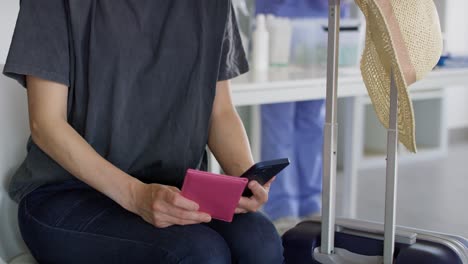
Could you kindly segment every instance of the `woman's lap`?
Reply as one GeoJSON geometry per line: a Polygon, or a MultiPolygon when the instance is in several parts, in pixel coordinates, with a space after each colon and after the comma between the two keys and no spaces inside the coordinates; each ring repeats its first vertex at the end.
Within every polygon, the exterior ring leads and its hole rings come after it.
{"type": "Polygon", "coordinates": [[[233,259],[242,263],[281,263],[282,253],[281,242],[272,225],[263,215],[256,213],[236,216],[232,224],[215,221],[207,225],[176,226],[160,229],[147,223],[138,216],[127,211],[105,196],[79,181],[74,180],[60,184],[41,187],[24,198],[20,204],[19,221],[22,235],[31,251],[39,262],[50,263],[229,263],[233,259]]]}
{"type": "Polygon", "coordinates": [[[273,224],[262,213],[250,213],[246,214],[240,214],[235,216],[232,223],[216,221],[206,224],[223,237],[229,247],[233,257],[234,263],[282,263],[283,250],[280,238],[273,224]]]}

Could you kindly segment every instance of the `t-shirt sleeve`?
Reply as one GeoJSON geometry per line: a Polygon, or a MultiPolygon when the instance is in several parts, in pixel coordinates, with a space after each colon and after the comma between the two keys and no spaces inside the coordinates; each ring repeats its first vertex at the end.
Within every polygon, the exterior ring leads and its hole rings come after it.
{"type": "Polygon", "coordinates": [[[218,81],[228,80],[247,72],[249,69],[248,63],[240,35],[235,12],[233,6],[231,4],[228,16],[223,40],[221,57],[220,66],[218,74],[218,81]]]}
{"type": "Polygon", "coordinates": [[[7,76],[17,80],[21,84],[26,88],[26,76],[29,75],[63,84],[69,87],[70,79],[70,70],[68,24],[65,5],[63,0],[21,0],[20,5],[20,9],[12,41],[3,73],[7,76]]]}

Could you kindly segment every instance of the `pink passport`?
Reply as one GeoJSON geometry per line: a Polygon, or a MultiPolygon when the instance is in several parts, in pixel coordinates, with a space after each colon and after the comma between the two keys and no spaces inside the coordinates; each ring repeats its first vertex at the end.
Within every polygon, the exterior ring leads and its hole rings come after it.
{"type": "Polygon", "coordinates": [[[242,194],[248,182],[248,179],[231,176],[222,175],[201,171],[189,169],[186,174],[182,190],[182,195],[187,198],[199,204],[200,209],[198,210],[209,214],[212,218],[229,222],[233,220],[234,213],[242,194]]]}

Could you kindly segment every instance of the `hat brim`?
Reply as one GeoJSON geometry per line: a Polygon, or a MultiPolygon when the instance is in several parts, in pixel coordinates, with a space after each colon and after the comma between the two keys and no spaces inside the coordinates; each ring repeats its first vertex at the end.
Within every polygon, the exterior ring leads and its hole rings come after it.
{"type": "MultiPolygon", "coordinates": [[[[361,61],[361,70],[362,76],[375,110],[377,116],[380,122],[387,128],[389,127],[390,91],[390,74],[393,71],[398,92],[398,120],[399,140],[409,151],[416,152],[414,113],[408,90],[408,86],[404,77],[401,65],[398,60],[392,38],[385,20],[378,6],[366,10],[371,10],[374,12],[370,17],[367,13],[367,27],[365,47],[361,61]],[[375,32],[379,32],[377,36],[375,32]]],[[[371,0],[366,4],[372,4],[371,0]]]]}

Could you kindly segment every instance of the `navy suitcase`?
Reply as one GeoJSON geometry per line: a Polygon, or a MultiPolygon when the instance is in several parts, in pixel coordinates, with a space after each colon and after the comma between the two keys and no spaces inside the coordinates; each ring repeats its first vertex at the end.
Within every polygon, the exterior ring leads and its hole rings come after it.
{"type": "MultiPolygon", "coordinates": [[[[413,229],[401,227],[397,227],[396,232],[395,255],[395,263],[448,263],[459,264],[468,263],[467,251],[468,241],[464,238],[422,230],[413,229]]],[[[382,256],[384,247],[383,242],[383,225],[377,223],[347,219],[336,219],[335,247],[347,250],[354,253],[366,256],[382,256]]],[[[287,232],[283,236],[284,255],[286,264],[300,264],[321,263],[313,258],[313,250],[321,246],[321,227],[320,218],[303,222],[287,232]]],[[[372,258],[367,262],[361,259],[357,261],[352,261],[352,256],[343,263],[383,263],[381,257],[372,258]]]]}
{"type": "Polygon", "coordinates": [[[371,264],[383,263],[388,264],[398,263],[403,264],[436,263],[447,264],[468,264],[468,242],[465,238],[418,229],[395,226],[398,132],[397,126],[398,120],[398,94],[393,74],[391,73],[389,125],[387,143],[387,164],[385,210],[385,224],[348,219],[335,219],[335,188],[336,172],[337,124],[336,120],[338,61],[338,43],[340,11],[340,0],[329,0],[328,51],[327,76],[326,121],[324,129],[322,217],[300,223],[283,235],[284,256],[287,264],[323,263],[338,264],[344,263],[371,264]]]}

